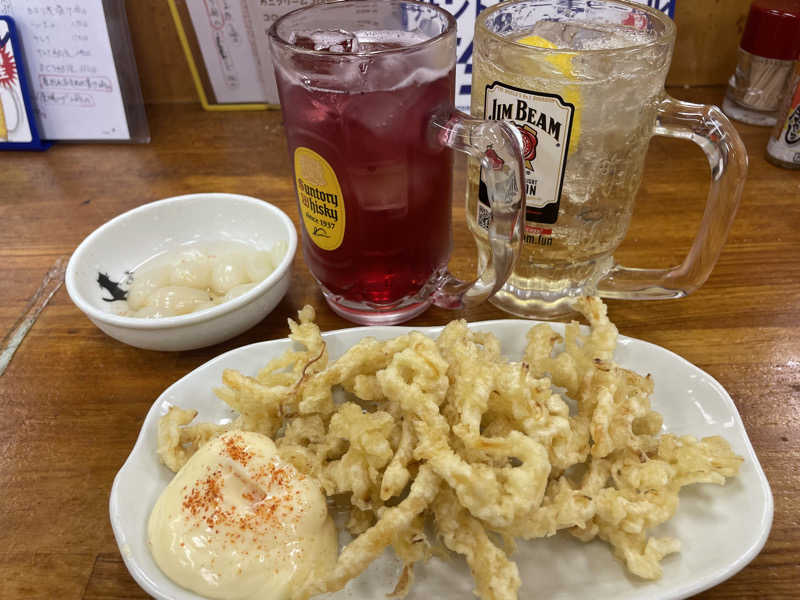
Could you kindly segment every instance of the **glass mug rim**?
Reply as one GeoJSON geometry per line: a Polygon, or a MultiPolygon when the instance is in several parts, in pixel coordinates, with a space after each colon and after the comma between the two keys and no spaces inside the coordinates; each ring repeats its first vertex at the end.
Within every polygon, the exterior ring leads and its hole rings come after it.
{"type": "Polygon", "coordinates": [[[456,34],[457,22],[453,15],[437,5],[420,0],[327,0],[320,3],[315,3],[301,7],[285,14],[277,19],[268,30],[268,36],[274,44],[292,52],[298,54],[343,60],[357,60],[367,57],[402,54],[435,45],[439,41],[456,34]],[[330,9],[335,10],[336,6],[346,5],[355,6],[361,4],[378,4],[382,5],[391,4],[399,5],[401,4],[414,5],[438,14],[445,19],[446,26],[441,32],[422,41],[396,48],[373,50],[365,52],[341,53],[299,47],[291,43],[278,32],[278,28],[286,22],[302,13],[330,9]]]}
{"type": "MultiPolygon", "coordinates": [[[[583,0],[588,4],[625,7],[645,13],[659,22],[665,28],[652,40],[617,48],[584,49],[556,48],[546,48],[524,44],[494,32],[487,25],[489,18],[496,13],[515,5],[537,2],[542,6],[541,0],[508,0],[500,2],[486,9],[479,14],[475,24],[476,33],[479,28],[482,34],[497,41],[534,53],[545,55],[566,55],[573,56],[577,54],[589,56],[595,56],[633,53],[661,45],[674,43],[677,33],[677,28],[673,20],[666,14],[645,4],[641,4],[627,0],[583,0]]],[[[557,4],[557,0],[551,3],[557,4]]]]}

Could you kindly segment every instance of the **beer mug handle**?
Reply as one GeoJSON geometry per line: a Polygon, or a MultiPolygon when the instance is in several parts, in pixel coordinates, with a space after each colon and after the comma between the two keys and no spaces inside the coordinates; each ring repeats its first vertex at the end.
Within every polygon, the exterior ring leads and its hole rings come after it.
{"type": "Polygon", "coordinates": [[[707,280],[721,252],[738,207],[745,181],[748,161],[746,149],[735,128],[718,107],[684,102],[664,95],[659,106],[654,134],[690,140],[697,144],[707,156],[711,173],[711,183],[701,224],[687,256],[680,265],[666,269],[640,269],[615,265],[598,284],[598,293],[605,298],[634,299],[663,299],[684,297],[698,288],[707,280]]]}
{"type": "Polygon", "coordinates": [[[437,283],[437,289],[432,295],[433,304],[442,308],[455,309],[475,305],[487,299],[502,287],[512,272],[514,264],[520,252],[524,219],[524,202],[522,139],[516,127],[501,121],[489,121],[473,118],[459,111],[455,110],[445,117],[434,117],[432,124],[433,143],[443,145],[462,152],[480,162],[483,181],[486,185],[490,211],[488,238],[490,253],[487,259],[478,265],[479,272],[476,279],[464,282],[446,271],[437,283]]]}

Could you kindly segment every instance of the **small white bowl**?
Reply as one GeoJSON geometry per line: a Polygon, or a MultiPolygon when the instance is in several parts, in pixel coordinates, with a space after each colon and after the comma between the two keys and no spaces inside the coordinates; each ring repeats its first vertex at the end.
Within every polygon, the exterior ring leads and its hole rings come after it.
{"type": "Polygon", "coordinates": [[[146,204],[116,217],[90,234],[73,253],[67,267],[65,281],[69,296],[97,327],[113,338],[136,347],[153,350],[174,351],[200,348],[228,340],[258,323],[277,305],[288,289],[291,265],[297,248],[297,234],[293,223],[283,211],[265,201],[242,195],[219,193],[205,193],[174,197],[146,204]],[[117,283],[125,280],[132,270],[153,256],[190,242],[240,241],[260,250],[269,250],[275,242],[284,241],[288,250],[277,268],[268,277],[240,296],[210,308],[180,316],[149,319],[121,316],[112,313],[110,303],[102,299],[110,294],[97,283],[101,272],[117,283]]]}

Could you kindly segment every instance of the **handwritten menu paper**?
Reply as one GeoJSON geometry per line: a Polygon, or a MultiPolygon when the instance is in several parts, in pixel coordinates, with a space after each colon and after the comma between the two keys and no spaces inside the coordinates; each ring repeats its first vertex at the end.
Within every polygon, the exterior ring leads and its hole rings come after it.
{"type": "Polygon", "coordinates": [[[242,0],[247,2],[247,7],[252,20],[256,52],[261,62],[261,72],[267,103],[278,104],[279,100],[267,33],[274,21],[290,11],[312,4],[314,0],[242,0]]]}
{"type": "Polygon", "coordinates": [[[23,44],[25,62],[34,99],[35,111],[44,138],[56,140],[130,140],[129,128],[108,32],[103,0],[0,0],[0,13],[14,18],[23,44]]]}
{"type": "Polygon", "coordinates": [[[251,43],[248,15],[242,1],[238,0],[187,0],[186,4],[217,102],[222,103],[235,103],[262,102],[266,96],[259,73],[259,55],[254,52],[251,43]]]}

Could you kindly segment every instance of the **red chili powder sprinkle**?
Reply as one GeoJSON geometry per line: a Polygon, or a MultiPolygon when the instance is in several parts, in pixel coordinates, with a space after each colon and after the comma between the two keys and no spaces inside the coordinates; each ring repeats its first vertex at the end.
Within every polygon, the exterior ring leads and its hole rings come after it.
{"type": "Polygon", "coordinates": [[[207,477],[197,482],[185,496],[183,501],[182,506],[188,513],[205,521],[208,525],[213,527],[216,523],[222,511],[221,506],[222,499],[221,482],[221,478],[222,474],[220,470],[215,470],[207,477]]]}
{"type": "MultiPolygon", "coordinates": [[[[274,458],[265,466],[258,469],[252,476],[265,488],[275,492],[268,496],[258,496],[252,492],[245,492],[243,496],[251,505],[252,513],[238,513],[231,508],[226,509],[223,500],[223,473],[221,469],[214,470],[205,478],[200,480],[184,495],[182,505],[184,510],[193,517],[203,522],[219,534],[219,526],[227,526],[233,529],[255,533],[263,533],[265,529],[280,529],[284,519],[294,511],[292,493],[299,495],[300,491],[291,489],[293,481],[298,479],[298,474],[292,466],[280,466],[274,458]]],[[[224,440],[227,454],[233,459],[244,465],[252,459],[254,455],[235,442],[235,436],[224,440]]]]}
{"type": "Polygon", "coordinates": [[[253,457],[253,453],[248,451],[243,444],[243,439],[241,435],[224,436],[223,441],[225,445],[225,450],[229,457],[243,466],[247,466],[249,462],[253,457]]]}

